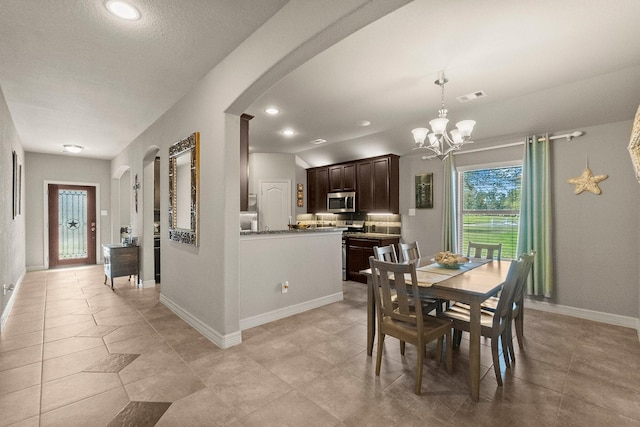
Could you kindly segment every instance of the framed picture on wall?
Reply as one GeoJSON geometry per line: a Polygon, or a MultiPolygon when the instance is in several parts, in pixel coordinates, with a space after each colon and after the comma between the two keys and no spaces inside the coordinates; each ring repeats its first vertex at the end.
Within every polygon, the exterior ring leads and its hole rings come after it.
{"type": "Polygon", "coordinates": [[[21,167],[19,163],[19,159],[17,154],[14,150],[12,153],[12,218],[15,219],[19,215],[20,211],[20,193],[21,167]]]}
{"type": "Polygon", "coordinates": [[[428,209],[433,208],[433,173],[425,173],[423,174],[419,174],[415,176],[415,207],[419,209],[428,209]]]}

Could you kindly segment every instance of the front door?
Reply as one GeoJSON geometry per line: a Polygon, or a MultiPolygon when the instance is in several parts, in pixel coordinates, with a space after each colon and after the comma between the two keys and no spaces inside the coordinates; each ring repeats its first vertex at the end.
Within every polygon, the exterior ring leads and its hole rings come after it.
{"type": "Polygon", "coordinates": [[[91,264],[96,264],[96,214],[95,187],[57,184],[48,184],[49,225],[49,268],[64,266],[91,264]]]}

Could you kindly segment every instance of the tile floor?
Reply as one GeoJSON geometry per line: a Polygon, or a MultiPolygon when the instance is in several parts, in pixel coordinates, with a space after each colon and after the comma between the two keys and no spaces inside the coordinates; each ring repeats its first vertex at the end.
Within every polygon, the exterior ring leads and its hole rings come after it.
{"type": "Polygon", "coordinates": [[[530,310],[526,310],[526,351],[518,351],[516,365],[504,372],[504,388],[497,387],[487,341],[483,343],[481,401],[475,404],[469,399],[465,340],[454,356],[454,372],[451,376],[434,362],[434,347],[429,347],[421,397],[414,394],[415,350],[408,344],[405,358],[400,356],[397,341],[388,338],[380,377],[374,376],[374,360],[365,354],[366,296],[363,284],[344,282],[344,301],[242,332],[244,343],[224,351],[216,347],[159,303],[157,289],[136,289],[124,278],[117,279],[115,293],[103,284],[102,268],[95,267],[27,273],[6,326],[0,337],[0,425],[41,426],[223,426],[385,426],[392,425],[511,426],[640,426],[640,344],[635,330],[530,310]]]}

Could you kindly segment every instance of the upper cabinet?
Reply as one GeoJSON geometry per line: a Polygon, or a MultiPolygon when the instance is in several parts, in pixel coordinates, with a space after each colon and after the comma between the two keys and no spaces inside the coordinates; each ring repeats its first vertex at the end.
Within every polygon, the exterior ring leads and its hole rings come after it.
{"type": "Polygon", "coordinates": [[[388,155],[346,163],[307,169],[308,204],[308,213],[324,212],[326,208],[326,200],[327,192],[356,191],[356,209],[361,212],[384,213],[399,213],[399,156],[393,155],[388,155]]]}
{"type": "Polygon", "coordinates": [[[385,156],[361,160],[357,162],[357,178],[356,207],[358,211],[373,213],[399,213],[399,156],[393,155],[385,156]]]}
{"type": "Polygon", "coordinates": [[[307,170],[307,213],[326,212],[327,194],[329,186],[329,178],[328,167],[320,167],[307,170]]]}
{"type": "Polygon", "coordinates": [[[356,167],[354,163],[347,164],[343,164],[330,166],[328,167],[329,181],[329,192],[350,191],[355,191],[356,185],[356,167]]]}

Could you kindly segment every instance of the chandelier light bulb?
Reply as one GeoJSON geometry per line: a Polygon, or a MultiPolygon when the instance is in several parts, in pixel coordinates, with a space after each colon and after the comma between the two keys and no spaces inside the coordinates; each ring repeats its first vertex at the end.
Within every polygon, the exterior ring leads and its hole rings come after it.
{"type": "Polygon", "coordinates": [[[453,150],[459,150],[464,144],[472,142],[468,140],[476,123],[474,120],[462,120],[456,124],[456,129],[451,130],[450,134],[447,133],[447,126],[449,121],[447,117],[448,110],[445,108],[444,97],[444,86],[448,81],[441,71],[439,79],[433,82],[441,88],[441,107],[438,111],[438,118],[428,121],[431,128],[431,134],[428,128],[416,128],[412,130],[413,137],[416,144],[416,149],[427,149],[433,152],[433,156],[426,158],[437,157],[443,161],[453,150]],[[429,138],[429,145],[424,144],[426,138],[429,138]]]}

